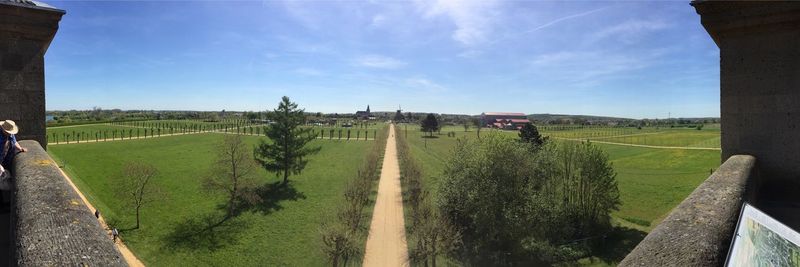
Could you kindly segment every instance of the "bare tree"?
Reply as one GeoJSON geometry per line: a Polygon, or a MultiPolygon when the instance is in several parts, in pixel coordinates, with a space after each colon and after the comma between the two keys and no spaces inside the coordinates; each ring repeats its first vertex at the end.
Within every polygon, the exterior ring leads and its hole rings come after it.
{"type": "Polygon", "coordinates": [[[123,171],[123,184],[121,188],[122,194],[128,196],[127,203],[131,208],[135,209],[136,221],[135,229],[140,228],[140,215],[142,207],[150,203],[165,199],[165,196],[158,186],[152,184],[153,180],[158,174],[157,169],[152,165],[140,162],[130,162],[125,164],[123,171]]]}
{"type": "Polygon", "coordinates": [[[480,134],[481,130],[484,126],[482,123],[481,119],[477,118],[472,118],[471,120],[472,124],[476,127],[476,133],[479,140],[480,138],[480,134]]]}
{"type": "Polygon", "coordinates": [[[211,192],[217,192],[224,193],[228,196],[227,211],[228,218],[233,215],[237,206],[242,202],[251,203],[255,203],[261,200],[255,190],[258,184],[254,175],[257,165],[249,151],[245,145],[240,135],[226,135],[223,140],[218,146],[216,150],[220,152],[219,156],[212,166],[210,171],[210,175],[203,181],[203,188],[211,192]]]}
{"type": "Polygon", "coordinates": [[[363,255],[362,249],[356,242],[357,236],[343,225],[335,220],[324,220],[320,228],[320,233],[322,241],[322,250],[328,259],[332,266],[336,267],[341,266],[347,266],[347,263],[351,260],[363,255]]]}

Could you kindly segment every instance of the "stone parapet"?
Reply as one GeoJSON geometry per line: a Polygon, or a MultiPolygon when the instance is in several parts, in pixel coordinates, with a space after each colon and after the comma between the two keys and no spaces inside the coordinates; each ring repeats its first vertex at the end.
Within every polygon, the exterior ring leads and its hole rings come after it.
{"type": "Polygon", "coordinates": [[[70,186],[54,161],[36,141],[26,140],[19,143],[29,151],[17,155],[14,162],[16,189],[14,212],[17,264],[21,266],[123,266],[127,265],[111,239],[77,193],[70,186]]]}
{"type": "Polygon", "coordinates": [[[743,201],[753,194],[752,189],[756,188],[757,176],[755,170],[756,158],[745,155],[733,155],[724,163],[704,182],[697,188],[637,245],[631,253],[618,266],[720,266],[724,264],[743,201]]]}

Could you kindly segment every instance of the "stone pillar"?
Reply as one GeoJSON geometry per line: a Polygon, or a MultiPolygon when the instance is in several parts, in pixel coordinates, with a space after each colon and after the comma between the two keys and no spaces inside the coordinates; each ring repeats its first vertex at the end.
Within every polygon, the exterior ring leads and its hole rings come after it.
{"type": "Polygon", "coordinates": [[[721,132],[722,158],[723,162],[732,155],[741,154],[754,155],[758,161],[758,170],[764,184],[759,195],[782,198],[788,194],[795,195],[800,186],[800,121],[800,2],[745,2],[693,1],[693,5],[700,16],[702,24],[720,49],[721,132]]]}
{"type": "Polygon", "coordinates": [[[58,28],[59,21],[65,12],[51,7],[43,3],[26,0],[0,0],[0,120],[10,119],[16,121],[20,129],[17,139],[34,139],[46,147],[45,97],[44,56],[58,28]]]}

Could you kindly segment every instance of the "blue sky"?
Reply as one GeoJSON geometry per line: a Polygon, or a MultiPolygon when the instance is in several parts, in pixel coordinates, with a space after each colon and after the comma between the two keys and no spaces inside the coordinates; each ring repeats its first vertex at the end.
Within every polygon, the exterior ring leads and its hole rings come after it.
{"type": "Polygon", "coordinates": [[[373,111],[395,110],[399,104],[406,111],[477,114],[484,111],[605,115],[646,118],[719,116],[719,51],[700,24],[699,17],[687,1],[665,2],[613,2],[579,1],[568,2],[427,0],[423,1],[191,1],[169,2],[141,1],[47,2],[67,12],[46,55],[47,110],[103,108],[193,110],[265,110],[274,108],[282,95],[287,95],[309,111],[332,112],[353,112],[369,104],[373,111]]]}

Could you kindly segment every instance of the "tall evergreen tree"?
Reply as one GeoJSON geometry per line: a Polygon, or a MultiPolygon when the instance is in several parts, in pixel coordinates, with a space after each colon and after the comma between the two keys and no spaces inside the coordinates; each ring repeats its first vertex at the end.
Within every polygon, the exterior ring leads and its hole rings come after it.
{"type": "Polygon", "coordinates": [[[429,113],[426,117],[421,123],[421,128],[423,132],[427,132],[432,136],[434,131],[435,132],[440,129],[439,128],[439,123],[435,115],[431,113],[429,113]]]}
{"type": "Polygon", "coordinates": [[[300,127],[305,123],[304,109],[299,109],[297,104],[290,101],[288,97],[284,96],[276,109],[268,114],[269,119],[273,122],[266,130],[266,135],[271,141],[261,140],[254,152],[256,159],[267,171],[276,173],[277,176],[283,176],[283,185],[287,184],[289,176],[295,174],[300,174],[308,162],[306,157],[318,153],[322,147],[307,147],[308,143],[316,138],[311,132],[312,128],[304,128],[300,127]]]}
{"type": "Polygon", "coordinates": [[[547,139],[542,137],[538,130],[536,126],[529,122],[524,125],[520,130],[519,135],[521,141],[534,144],[538,146],[542,145],[542,143],[547,139]]]}

